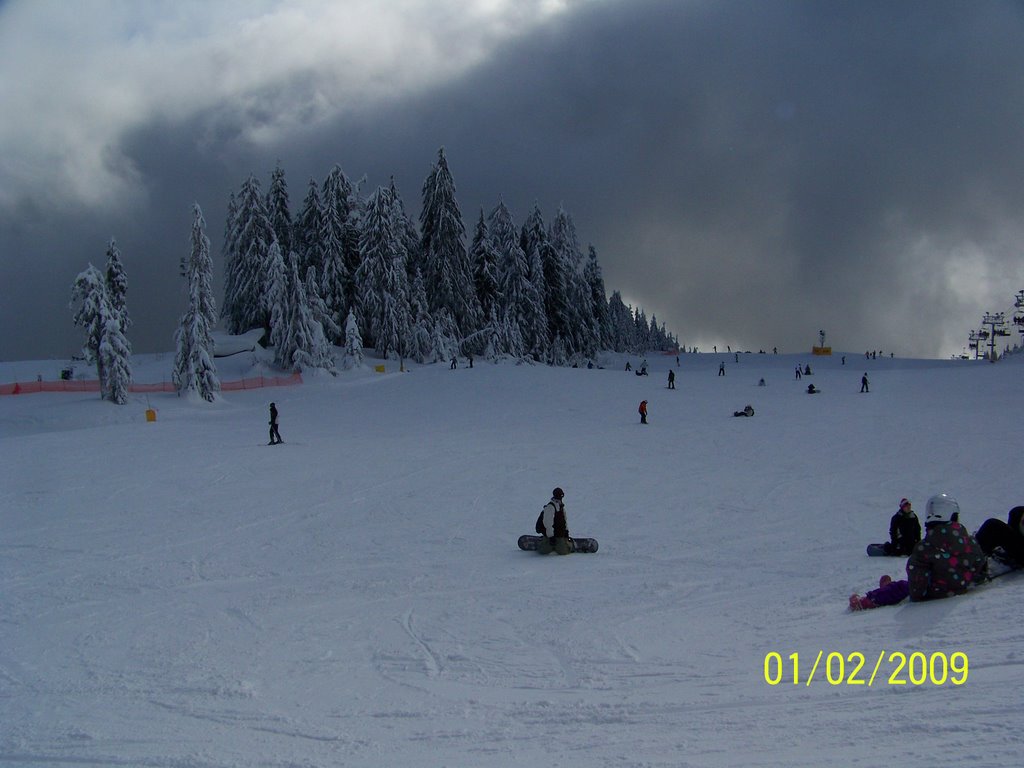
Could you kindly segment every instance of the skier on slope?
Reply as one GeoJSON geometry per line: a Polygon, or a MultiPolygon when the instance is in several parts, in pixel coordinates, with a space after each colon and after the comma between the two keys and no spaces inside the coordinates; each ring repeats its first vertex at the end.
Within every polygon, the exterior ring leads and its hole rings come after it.
{"type": "Polygon", "coordinates": [[[270,419],[269,423],[270,427],[269,433],[270,439],[269,445],[273,445],[283,443],[278,428],[278,412],[275,403],[273,402],[269,405],[270,419]]]}
{"type": "Polygon", "coordinates": [[[925,526],[926,532],[923,540],[918,543],[907,561],[907,569],[911,601],[936,599],[965,593],[969,588],[985,580],[987,571],[987,558],[975,539],[959,522],[959,507],[955,499],[944,493],[929,498],[926,507],[925,526]]]}
{"type": "Polygon", "coordinates": [[[570,554],[571,548],[564,503],[564,492],[559,486],[553,490],[551,500],[544,506],[537,520],[535,528],[536,532],[543,537],[537,548],[537,552],[545,555],[555,551],[560,555],[570,554]]]}

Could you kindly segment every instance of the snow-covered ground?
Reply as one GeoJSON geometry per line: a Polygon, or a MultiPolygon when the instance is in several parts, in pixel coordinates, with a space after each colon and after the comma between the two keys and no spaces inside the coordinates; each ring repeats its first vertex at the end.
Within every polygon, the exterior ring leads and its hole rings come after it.
{"type": "MultiPolygon", "coordinates": [[[[851,614],[847,596],[874,586],[882,572],[904,577],[903,560],[865,557],[864,544],[884,539],[899,498],[909,496],[922,518],[927,496],[944,490],[958,499],[969,529],[1023,501],[1019,455],[1024,366],[1013,358],[996,365],[963,361],[871,360],[851,352],[846,360],[764,355],[682,355],[675,392],[664,385],[675,358],[651,354],[649,378],[623,372],[625,357],[603,357],[601,370],[487,364],[452,371],[445,365],[307,378],[302,386],[232,393],[211,405],[160,393],[116,407],[89,393],[0,396],[0,765],[214,768],[366,766],[901,766],[1010,766],[1020,764],[1019,706],[1024,679],[1024,575],[1011,574],[960,598],[851,614]],[[598,554],[542,557],[516,548],[556,484],[564,488],[571,532],[600,539],[598,554]],[[266,446],[269,401],[279,407],[283,446],[266,446]],[[811,363],[816,375],[795,382],[796,362],[811,363]],[[650,425],[638,424],[639,400],[649,400],[650,425]],[[967,658],[968,681],[953,670],[942,670],[967,658]],[[863,372],[871,377],[871,394],[858,393],[863,372]],[[755,418],[731,417],[750,402],[755,418]]],[[[0,382],[56,377],[65,361],[0,364],[0,382]]],[[[172,355],[135,357],[136,381],[169,379],[172,355]]],[[[249,353],[218,361],[225,381],[266,369],[249,353]]]]}

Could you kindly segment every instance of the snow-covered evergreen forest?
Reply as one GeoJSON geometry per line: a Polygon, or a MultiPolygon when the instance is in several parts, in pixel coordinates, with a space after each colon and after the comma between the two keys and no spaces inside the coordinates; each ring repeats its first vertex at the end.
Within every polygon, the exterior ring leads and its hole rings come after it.
{"type": "Polygon", "coordinates": [[[331,346],[350,347],[354,333],[381,357],[411,359],[420,363],[445,361],[458,354],[561,365],[583,363],[602,349],[634,353],[675,347],[676,339],[652,316],[626,305],[618,291],[608,297],[595,247],[584,257],[573,219],[561,206],[548,225],[536,204],[520,227],[501,199],[488,214],[482,208],[469,237],[456,195],[456,187],[442,147],[422,187],[419,223],[413,221],[394,182],[366,194],[335,164],[321,184],[311,178],[303,201],[294,212],[283,168],[277,165],[265,194],[258,179],[251,174],[229,201],[223,248],[225,283],[221,313],[231,334],[262,327],[275,352],[275,364],[286,370],[335,367],[331,346]]]}

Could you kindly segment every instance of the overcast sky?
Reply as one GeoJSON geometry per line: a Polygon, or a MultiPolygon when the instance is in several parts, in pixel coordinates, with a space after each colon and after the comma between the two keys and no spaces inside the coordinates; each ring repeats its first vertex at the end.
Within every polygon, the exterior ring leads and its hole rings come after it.
{"type": "Polygon", "coordinates": [[[90,262],[101,266],[110,237],[117,239],[129,280],[130,339],[136,352],[170,351],[185,297],[177,262],[187,251],[193,201],[202,205],[214,251],[220,301],[221,245],[227,198],[253,172],[265,185],[280,161],[296,210],[312,177],[321,181],[336,162],[369,192],[394,176],[408,211],[418,217],[422,183],[443,145],[468,227],[502,197],[520,225],[536,200],[549,224],[560,203],[574,217],[581,241],[597,249],[607,286],[664,323],[688,346],[809,352],[822,328],[836,350],[942,357],[961,352],[985,312],[1010,311],[1024,274],[1024,4],[1008,0],[892,2],[676,0],[415,0],[231,1],[6,0],[0,6],[0,359],[61,358],[79,351],[83,339],[68,307],[72,281],[90,262]]]}

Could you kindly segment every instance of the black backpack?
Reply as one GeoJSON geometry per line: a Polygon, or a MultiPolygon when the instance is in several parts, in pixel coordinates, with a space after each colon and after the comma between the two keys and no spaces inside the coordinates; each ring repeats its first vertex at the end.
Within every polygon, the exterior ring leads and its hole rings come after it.
{"type": "Polygon", "coordinates": [[[535,525],[535,530],[537,534],[542,535],[546,535],[546,532],[543,521],[544,509],[542,509],[539,515],[535,525]]]}

